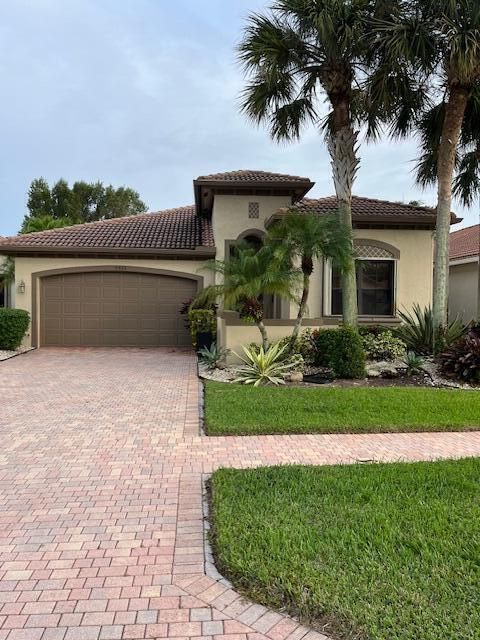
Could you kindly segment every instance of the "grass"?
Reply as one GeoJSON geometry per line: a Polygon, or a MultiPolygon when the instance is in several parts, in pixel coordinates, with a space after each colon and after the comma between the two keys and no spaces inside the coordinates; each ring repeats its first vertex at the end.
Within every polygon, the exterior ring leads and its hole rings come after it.
{"type": "Polygon", "coordinates": [[[276,467],[251,470],[219,470],[211,477],[212,497],[213,545],[219,567],[238,589],[264,605],[287,611],[336,638],[371,640],[479,640],[480,633],[480,460],[464,460],[427,463],[332,467],[276,467]]]}
{"type": "Polygon", "coordinates": [[[480,427],[480,391],[406,387],[362,388],[358,387],[334,388],[263,387],[259,388],[213,382],[208,382],[206,386],[205,407],[205,423],[209,435],[234,435],[316,433],[355,433],[409,431],[448,431],[476,429],[480,427]]]}

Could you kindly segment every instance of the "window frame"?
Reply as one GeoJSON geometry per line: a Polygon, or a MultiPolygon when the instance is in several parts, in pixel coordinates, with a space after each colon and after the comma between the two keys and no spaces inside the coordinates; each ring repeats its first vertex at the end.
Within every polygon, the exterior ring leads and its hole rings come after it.
{"type": "MultiPolygon", "coordinates": [[[[393,318],[397,317],[397,298],[398,276],[398,259],[393,255],[390,257],[378,257],[373,258],[367,257],[355,257],[355,262],[360,261],[370,261],[377,262],[384,261],[393,263],[392,311],[394,312],[390,315],[366,314],[358,314],[359,319],[384,318],[393,318]]],[[[332,282],[333,272],[331,259],[324,260],[324,275],[323,298],[323,307],[324,317],[341,318],[341,314],[332,314],[332,282]]]]}

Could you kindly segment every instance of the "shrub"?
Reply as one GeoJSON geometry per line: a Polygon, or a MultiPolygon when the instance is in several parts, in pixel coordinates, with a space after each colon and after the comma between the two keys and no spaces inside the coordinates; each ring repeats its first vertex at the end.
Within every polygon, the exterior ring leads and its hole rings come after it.
{"type": "Polygon", "coordinates": [[[229,352],[229,349],[223,348],[218,346],[216,342],[213,342],[209,348],[204,347],[197,352],[201,360],[206,364],[209,369],[214,369],[219,363],[225,359],[229,352]]]}
{"type": "Polygon", "coordinates": [[[476,383],[480,382],[480,327],[472,327],[468,333],[453,344],[440,356],[440,364],[442,373],[446,376],[456,378],[462,381],[476,383]]]}
{"type": "Polygon", "coordinates": [[[210,309],[190,309],[188,313],[190,331],[193,345],[197,346],[197,337],[198,333],[211,333],[214,339],[216,336],[216,315],[214,311],[210,309]]]}
{"type": "Polygon", "coordinates": [[[428,307],[422,309],[418,304],[414,304],[412,313],[404,312],[398,312],[403,324],[396,329],[396,335],[406,343],[407,348],[421,354],[436,354],[442,351],[446,347],[458,340],[465,333],[466,329],[459,317],[456,318],[445,327],[443,327],[436,331],[434,327],[432,308],[428,307]]]}
{"type": "Polygon", "coordinates": [[[254,386],[267,385],[271,384],[276,385],[284,384],[286,375],[295,367],[295,363],[286,361],[284,354],[287,347],[282,346],[277,343],[269,347],[266,351],[261,347],[257,350],[242,346],[245,356],[243,357],[236,354],[244,364],[236,368],[237,378],[233,381],[245,384],[253,384],[254,386]]]}
{"type": "Polygon", "coordinates": [[[363,378],[365,375],[365,352],[363,348],[361,336],[356,330],[350,327],[343,327],[336,329],[327,329],[314,331],[312,335],[312,339],[315,345],[315,364],[320,366],[329,367],[337,377],[346,378],[363,378]]]}
{"type": "Polygon", "coordinates": [[[305,363],[313,364],[315,360],[315,344],[312,339],[313,333],[311,329],[306,329],[296,339],[291,347],[291,336],[287,336],[279,341],[280,346],[286,346],[290,354],[296,354],[301,355],[305,363]]]}
{"type": "Polygon", "coordinates": [[[381,332],[361,332],[362,342],[367,359],[379,361],[384,360],[395,360],[404,356],[406,349],[405,343],[399,338],[394,336],[391,330],[386,329],[381,332]]]}
{"type": "Polygon", "coordinates": [[[30,319],[27,311],[19,309],[4,308],[0,308],[0,349],[9,350],[14,350],[19,347],[28,328],[30,319]]]}

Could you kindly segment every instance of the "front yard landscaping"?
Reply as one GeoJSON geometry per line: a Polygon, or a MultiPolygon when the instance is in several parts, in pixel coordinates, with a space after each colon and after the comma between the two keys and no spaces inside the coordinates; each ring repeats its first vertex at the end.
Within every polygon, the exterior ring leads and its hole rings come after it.
{"type": "Polygon", "coordinates": [[[453,431],[479,429],[480,424],[480,391],[430,388],[400,387],[371,388],[359,387],[257,387],[209,382],[205,384],[205,424],[208,435],[243,435],[301,433],[360,433],[414,431],[453,431]]]}
{"type": "Polygon", "coordinates": [[[335,638],[362,640],[437,640],[441,639],[472,640],[480,638],[480,459],[427,463],[362,465],[327,467],[277,467],[248,470],[219,470],[212,476],[212,541],[219,568],[240,591],[266,606],[284,610],[335,638]]]}

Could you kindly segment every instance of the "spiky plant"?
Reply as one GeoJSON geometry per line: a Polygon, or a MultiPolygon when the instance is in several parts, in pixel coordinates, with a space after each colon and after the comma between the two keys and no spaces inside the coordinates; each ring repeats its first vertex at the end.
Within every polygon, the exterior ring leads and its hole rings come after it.
{"type": "Polygon", "coordinates": [[[252,384],[253,386],[270,385],[277,385],[285,384],[285,377],[291,370],[298,366],[298,362],[285,360],[285,353],[287,345],[282,345],[278,343],[271,345],[266,351],[263,346],[258,349],[247,347],[242,347],[245,356],[236,355],[244,364],[237,367],[235,371],[237,376],[234,382],[239,382],[243,384],[252,384]]]}

